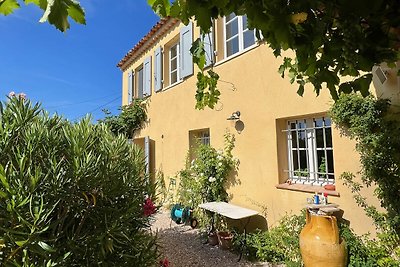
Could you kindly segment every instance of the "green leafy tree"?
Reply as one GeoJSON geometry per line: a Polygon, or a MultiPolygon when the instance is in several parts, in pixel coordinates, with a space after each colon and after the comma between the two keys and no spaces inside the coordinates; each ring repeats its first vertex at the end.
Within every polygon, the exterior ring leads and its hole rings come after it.
{"type": "MultiPolygon", "coordinates": [[[[283,62],[279,69],[282,76],[289,75],[291,83],[297,83],[299,87],[297,93],[303,96],[305,84],[310,83],[318,95],[325,84],[335,101],[340,93],[360,92],[364,96],[369,95],[369,88],[372,78],[371,68],[375,65],[386,61],[391,67],[399,58],[398,49],[400,45],[400,2],[395,0],[375,0],[366,4],[363,0],[345,1],[321,1],[251,0],[234,0],[230,1],[212,0],[176,0],[171,2],[163,0],[148,0],[154,11],[162,17],[169,16],[178,18],[187,24],[193,17],[204,33],[208,32],[212,24],[212,19],[228,15],[233,12],[239,15],[247,15],[249,27],[257,30],[257,35],[271,47],[278,58],[283,50],[292,50],[295,54],[294,58],[284,57],[283,62]],[[346,82],[342,81],[341,77],[347,77],[346,82]]],[[[202,108],[206,106],[213,107],[220,92],[214,88],[218,77],[213,72],[198,76],[198,91],[196,95],[198,107],[202,108]]],[[[205,60],[204,51],[199,42],[195,42],[194,54],[196,62],[202,73],[205,60]]]]}
{"type": "Polygon", "coordinates": [[[151,266],[156,263],[158,255],[154,237],[148,231],[151,215],[156,209],[146,194],[150,191],[144,169],[144,157],[140,149],[127,143],[123,136],[116,136],[103,124],[92,124],[89,117],[73,124],[57,116],[50,117],[40,108],[39,104],[33,105],[21,95],[12,97],[0,107],[0,266],[14,266],[28,267],[39,266],[151,266]]]}
{"type": "Polygon", "coordinates": [[[43,22],[47,22],[55,26],[59,30],[63,32],[70,28],[69,18],[80,24],[86,24],[85,13],[79,2],[75,0],[25,0],[21,1],[15,0],[0,0],[0,15],[8,15],[13,13],[17,9],[21,7],[20,2],[22,2],[27,5],[29,4],[33,4],[37,6],[43,10],[43,14],[39,21],[43,23],[43,22]]]}

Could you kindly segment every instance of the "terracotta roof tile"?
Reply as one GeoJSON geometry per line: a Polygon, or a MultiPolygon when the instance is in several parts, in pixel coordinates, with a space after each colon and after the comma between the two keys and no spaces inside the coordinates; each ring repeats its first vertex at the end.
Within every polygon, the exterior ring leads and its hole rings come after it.
{"type": "Polygon", "coordinates": [[[129,60],[134,58],[134,57],[139,55],[138,52],[142,47],[149,46],[153,44],[158,38],[157,39],[156,33],[165,25],[170,26],[165,29],[165,31],[166,31],[178,22],[180,21],[174,18],[167,17],[159,20],[143,38],[131,49],[129,51],[119,62],[116,66],[123,70],[123,67],[129,60]],[[170,22],[172,23],[167,23],[170,22]]]}

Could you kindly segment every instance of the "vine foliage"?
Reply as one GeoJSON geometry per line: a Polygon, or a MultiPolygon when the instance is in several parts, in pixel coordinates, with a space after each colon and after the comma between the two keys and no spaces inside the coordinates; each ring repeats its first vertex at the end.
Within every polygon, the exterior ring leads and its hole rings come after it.
{"type": "Polygon", "coordinates": [[[201,211],[199,210],[198,205],[205,202],[218,201],[228,201],[229,199],[226,191],[228,184],[228,180],[229,176],[238,164],[238,160],[234,159],[232,154],[232,150],[234,147],[234,136],[227,133],[225,136],[225,146],[224,150],[217,150],[209,145],[199,144],[194,148],[193,159],[190,163],[188,160],[187,167],[179,172],[179,180],[180,180],[178,192],[180,202],[185,205],[189,205],[194,208],[199,219],[204,217],[201,211]]]}
{"type": "Polygon", "coordinates": [[[204,42],[207,32],[201,31],[201,37],[194,41],[190,50],[192,54],[194,63],[198,66],[199,70],[197,74],[197,82],[196,84],[197,88],[195,96],[196,102],[196,109],[203,109],[207,106],[212,109],[214,108],[218,101],[220,96],[220,92],[217,87],[219,76],[213,69],[213,62],[211,62],[211,67],[205,72],[206,60],[207,57],[211,59],[213,58],[212,55],[207,55],[204,47],[206,42],[204,42]]]}
{"type": "MultiPolygon", "coordinates": [[[[398,200],[400,193],[400,122],[396,117],[396,108],[392,106],[388,100],[380,99],[378,100],[372,97],[364,98],[357,94],[353,94],[345,95],[343,93],[332,107],[330,113],[333,120],[343,133],[356,141],[356,148],[360,155],[361,167],[361,179],[362,183],[355,181],[353,173],[343,173],[341,177],[346,185],[353,191],[356,202],[365,210],[367,215],[372,218],[378,230],[378,239],[381,245],[379,248],[382,253],[386,253],[386,257],[382,257],[383,260],[391,261],[395,258],[399,259],[400,255],[400,203],[398,200]],[[385,211],[380,211],[372,205],[368,204],[366,199],[362,194],[362,187],[376,185],[375,193],[385,211]]],[[[397,265],[381,265],[384,266],[399,266],[397,265]]]]}
{"type": "Polygon", "coordinates": [[[377,196],[381,201],[381,205],[388,211],[387,215],[395,229],[400,229],[400,203],[397,198],[400,194],[400,121],[396,120],[395,116],[391,116],[390,108],[390,104],[388,100],[377,100],[372,97],[364,98],[355,94],[341,96],[331,109],[330,113],[333,120],[343,131],[341,132],[358,141],[356,147],[359,153],[362,166],[361,173],[362,181],[368,186],[375,183],[377,186],[375,192],[377,196]]]}
{"type": "Polygon", "coordinates": [[[291,50],[296,54],[292,57],[283,56],[283,61],[278,72],[283,76],[288,75],[291,83],[297,83],[299,87],[297,93],[303,95],[306,84],[311,84],[317,96],[324,87],[328,88],[333,99],[338,99],[340,93],[358,92],[365,96],[369,95],[369,86],[372,80],[372,66],[385,62],[394,67],[396,62],[399,58],[400,36],[400,1],[392,1],[376,0],[366,5],[363,0],[345,1],[293,1],[271,0],[234,0],[230,1],[212,0],[176,0],[172,1],[158,0],[147,0],[154,11],[162,17],[169,16],[178,18],[186,25],[193,17],[203,32],[208,32],[212,24],[213,20],[233,13],[247,16],[250,29],[256,29],[256,34],[272,48],[276,57],[282,56],[282,51],[291,50]]]}
{"type": "Polygon", "coordinates": [[[135,99],[131,104],[120,107],[121,113],[118,115],[112,115],[108,110],[104,110],[106,117],[99,121],[103,123],[108,126],[111,131],[116,135],[121,134],[128,138],[132,138],[134,131],[140,129],[143,125],[143,124],[147,119],[147,111],[146,107],[143,103],[142,99],[135,99]]]}

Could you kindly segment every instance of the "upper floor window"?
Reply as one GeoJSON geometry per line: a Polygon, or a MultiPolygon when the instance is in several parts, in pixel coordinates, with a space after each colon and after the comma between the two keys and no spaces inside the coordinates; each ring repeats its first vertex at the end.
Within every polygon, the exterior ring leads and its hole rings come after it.
{"type": "Polygon", "coordinates": [[[225,33],[224,37],[225,45],[225,57],[228,57],[241,51],[249,47],[255,43],[255,35],[254,30],[249,30],[247,23],[247,16],[237,16],[233,13],[232,13],[224,18],[224,25],[225,33]]]}
{"type": "Polygon", "coordinates": [[[177,43],[171,47],[169,51],[169,75],[170,85],[175,84],[179,79],[179,43],[177,43]]]}
{"type": "Polygon", "coordinates": [[[132,103],[133,98],[140,98],[147,97],[151,95],[151,55],[150,57],[145,58],[142,64],[135,70],[129,71],[128,76],[128,104],[132,103]]]}
{"type": "Polygon", "coordinates": [[[331,122],[330,118],[324,117],[320,118],[316,118],[304,119],[292,121],[288,121],[287,130],[289,177],[290,180],[295,183],[311,184],[320,185],[331,184],[335,182],[334,173],[334,166],[332,141],[331,122]]]}
{"type": "Polygon", "coordinates": [[[163,91],[162,89],[171,87],[193,74],[193,58],[190,52],[190,49],[193,42],[193,24],[190,22],[189,24],[181,28],[179,34],[171,38],[163,47],[161,46],[157,47],[154,52],[154,88],[155,92],[163,91]]]}

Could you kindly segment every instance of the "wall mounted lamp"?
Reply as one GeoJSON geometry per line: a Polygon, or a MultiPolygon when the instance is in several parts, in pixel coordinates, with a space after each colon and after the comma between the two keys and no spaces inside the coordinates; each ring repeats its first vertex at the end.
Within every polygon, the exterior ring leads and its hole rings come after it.
{"type": "Polygon", "coordinates": [[[228,120],[238,120],[240,119],[240,115],[241,115],[240,111],[235,111],[237,112],[233,112],[231,116],[226,119],[228,120]]]}

